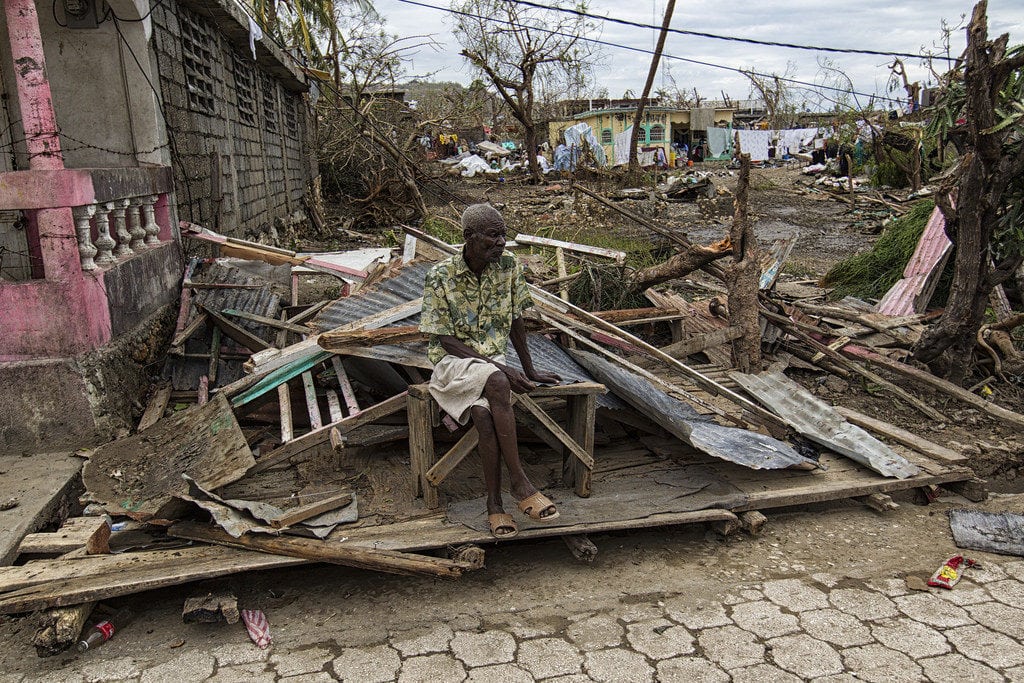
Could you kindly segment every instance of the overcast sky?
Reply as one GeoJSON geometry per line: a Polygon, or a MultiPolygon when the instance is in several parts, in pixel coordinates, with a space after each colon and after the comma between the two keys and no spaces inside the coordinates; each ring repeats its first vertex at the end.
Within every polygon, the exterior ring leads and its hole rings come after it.
{"type": "MultiPolygon", "coordinates": [[[[955,23],[972,8],[972,3],[954,0],[861,0],[839,2],[835,0],[766,0],[744,3],[703,0],[678,0],[671,27],[710,33],[809,45],[915,53],[939,40],[942,19],[955,23]]],[[[793,61],[796,79],[813,82],[820,77],[816,58],[826,55],[845,71],[860,92],[886,94],[887,58],[880,56],[833,54],[747,44],[670,34],[665,45],[665,54],[738,68],[749,68],[782,74],[793,61]]],[[[460,48],[452,33],[452,19],[446,12],[409,5],[396,0],[374,0],[374,6],[387,21],[388,31],[403,36],[431,34],[442,47],[435,50],[421,48],[413,55],[409,75],[433,74],[431,80],[469,83],[474,74],[458,53],[460,48]]],[[[733,98],[746,98],[750,90],[748,81],[738,73],[665,58],[662,73],[670,73],[680,88],[690,91],[696,87],[704,97],[720,98],[723,90],[733,98]]],[[[626,90],[641,92],[650,62],[649,54],[604,46],[604,66],[596,72],[596,88],[606,87],[612,97],[621,97],[626,90]]],[[[590,13],[660,26],[666,0],[590,0],[590,13]]],[[[1024,3],[1020,0],[990,0],[988,12],[990,37],[1008,31],[1011,45],[1024,42],[1024,3]]],[[[646,50],[652,50],[655,38],[653,30],[601,22],[600,40],[646,50]]],[[[927,80],[927,75],[915,60],[905,60],[912,80],[927,80]]],[[[953,54],[961,53],[964,43],[964,30],[956,33],[953,54]]],[[[447,0],[421,0],[427,4],[448,8],[447,0]]],[[[663,85],[660,76],[654,87],[663,85]]]]}

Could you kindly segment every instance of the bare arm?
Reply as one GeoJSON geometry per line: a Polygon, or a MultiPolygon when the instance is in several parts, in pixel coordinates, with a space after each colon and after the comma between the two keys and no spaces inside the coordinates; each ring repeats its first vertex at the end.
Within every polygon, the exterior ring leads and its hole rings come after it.
{"type": "Polygon", "coordinates": [[[534,382],[547,384],[556,383],[561,379],[557,374],[539,372],[535,369],[526,339],[526,329],[522,317],[517,317],[511,322],[510,337],[512,344],[518,355],[527,378],[534,382]]]}

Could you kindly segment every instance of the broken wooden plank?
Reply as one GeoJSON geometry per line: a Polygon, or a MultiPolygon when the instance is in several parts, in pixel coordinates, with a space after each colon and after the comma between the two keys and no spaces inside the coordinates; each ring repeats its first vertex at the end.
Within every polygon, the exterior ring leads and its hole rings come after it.
{"type": "Polygon", "coordinates": [[[737,338],[742,334],[742,330],[736,326],[729,326],[723,328],[695,335],[677,342],[661,347],[662,352],[679,359],[684,359],[690,355],[698,353],[710,347],[725,344],[737,338]]]}
{"type": "Polygon", "coordinates": [[[441,458],[428,469],[425,475],[426,480],[433,486],[439,486],[443,481],[458,465],[464,458],[476,448],[479,442],[479,434],[475,427],[471,427],[463,437],[441,458]]]}
{"type": "Polygon", "coordinates": [[[886,512],[895,510],[900,507],[889,495],[882,493],[874,493],[864,496],[860,496],[853,498],[867,507],[878,512],[886,512]]]}
{"type": "Polygon", "coordinates": [[[517,233],[515,240],[517,244],[531,246],[538,246],[558,248],[568,251],[609,258],[619,264],[623,264],[627,255],[624,251],[586,245],[522,233],[517,233]]]}
{"type": "Polygon", "coordinates": [[[302,522],[329,511],[343,507],[351,503],[353,497],[351,492],[344,492],[328,496],[320,500],[286,510],[282,516],[269,520],[272,527],[280,529],[302,522]]]}
{"type": "Polygon", "coordinates": [[[205,325],[209,319],[205,312],[200,311],[190,322],[183,326],[181,330],[177,332],[171,342],[171,347],[176,348],[182,347],[187,340],[201,327],[205,325]]]}
{"type": "Polygon", "coordinates": [[[191,596],[185,600],[182,610],[182,619],[184,623],[217,623],[223,621],[229,624],[238,623],[240,617],[236,595],[226,590],[211,592],[205,592],[191,596]]]}
{"type": "Polygon", "coordinates": [[[578,443],[534,401],[531,397],[524,394],[520,394],[515,396],[518,403],[526,408],[543,424],[545,428],[559,440],[587,469],[592,470],[594,466],[594,457],[589,453],[578,443]]]}
{"type": "Polygon", "coordinates": [[[561,537],[576,560],[588,563],[592,563],[595,560],[598,553],[598,547],[584,534],[562,535],[561,537]]]}
{"type": "Polygon", "coordinates": [[[76,517],[67,519],[56,532],[32,533],[25,536],[18,548],[19,555],[65,554],[83,548],[90,555],[110,553],[109,542],[111,530],[106,517],[76,517]]]}
{"type": "Polygon", "coordinates": [[[287,383],[282,383],[277,388],[280,413],[281,433],[281,439],[282,443],[286,443],[290,441],[294,438],[294,431],[291,404],[290,391],[287,383]]]}
{"type": "Polygon", "coordinates": [[[232,322],[218,312],[202,307],[210,318],[222,331],[227,336],[244,347],[256,352],[270,348],[270,344],[264,340],[232,322]]]}
{"type": "Polygon", "coordinates": [[[169,384],[165,384],[156,389],[150,398],[145,411],[138,425],[137,431],[141,431],[151,426],[160,420],[163,416],[171,397],[172,386],[169,384]]]}
{"type": "Polygon", "coordinates": [[[418,326],[399,326],[373,329],[337,330],[322,333],[317,340],[320,347],[326,350],[344,354],[350,347],[367,347],[400,344],[427,340],[429,335],[419,331],[418,326]]]}
{"type": "Polygon", "coordinates": [[[361,411],[350,381],[348,377],[342,361],[338,356],[332,356],[331,360],[347,410],[350,417],[361,411]]]}
{"type": "Polygon", "coordinates": [[[86,621],[97,603],[91,601],[82,604],[64,607],[60,607],[47,611],[43,618],[43,623],[37,630],[33,638],[33,644],[40,657],[52,656],[64,651],[76,644],[84,628],[86,621]]]}
{"type": "Polygon", "coordinates": [[[939,445],[925,439],[918,435],[893,425],[842,406],[835,406],[834,410],[851,423],[870,430],[881,436],[884,436],[935,459],[949,463],[964,463],[968,458],[944,446],[939,445]]]}
{"type": "Polygon", "coordinates": [[[739,514],[738,516],[742,529],[752,536],[755,536],[759,534],[768,520],[764,514],[755,510],[750,510],[739,514]]]}
{"type": "Polygon", "coordinates": [[[206,404],[172,414],[143,432],[100,446],[85,464],[82,475],[86,490],[85,498],[89,501],[104,504],[110,513],[126,515],[142,522],[159,513],[162,507],[172,502],[176,494],[188,491],[181,473],[186,473],[207,489],[212,489],[240,479],[255,461],[227,400],[220,394],[206,404]]]}
{"type": "Polygon", "coordinates": [[[319,429],[323,427],[322,417],[313,380],[312,374],[309,370],[301,374],[302,379],[306,404],[312,430],[319,429]]]}
{"type": "Polygon", "coordinates": [[[273,328],[293,332],[297,334],[310,334],[311,330],[307,327],[268,317],[234,309],[225,309],[219,312],[226,316],[232,317],[259,323],[273,328]]]}
{"type": "Polygon", "coordinates": [[[179,522],[169,528],[167,532],[170,536],[231,547],[253,550],[258,552],[342,565],[394,574],[417,576],[433,576],[443,578],[459,578],[464,570],[473,568],[467,563],[402,552],[348,546],[321,540],[296,537],[282,537],[248,534],[235,538],[219,528],[188,522],[179,522]]]}
{"type": "Polygon", "coordinates": [[[328,411],[330,418],[330,422],[335,422],[344,418],[344,414],[341,408],[341,403],[337,392],[332,389],[327,389],[325,392],[325,396],[328,406],[328,411]]]}

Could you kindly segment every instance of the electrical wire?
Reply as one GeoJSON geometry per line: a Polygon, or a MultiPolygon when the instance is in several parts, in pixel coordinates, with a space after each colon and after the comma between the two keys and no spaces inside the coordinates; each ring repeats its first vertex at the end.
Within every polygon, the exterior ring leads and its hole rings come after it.
{"type": "MultiPolygon", "coordinates": [[[[861,49],[806,45],[731,36],[682,29],[668,28],[667,32],[697,37],[775,47],[845,54],[858,54],[916,59],[926,59],[933,58],[954,61],[954,58],[947,56],[861,49]]],[[[577,9],[546,5],[528,0],[503,0],[509,3],[523,5],[545,10],[561,12],[606,22],[647,29],[661,30],[660,26],[611,17],[598,15],[577,9]]]]}
{"type": "MultiPolygon", "coordinates": [[[[906,104],[904,100],[847,89],[804,81],[797,79],[733,67],[664,53],[660,56],[664,58],[738,73],[748,77],[751,75],[794,84],[813,89],[821,89],[873,98],[880,101],[886,101],[902,105],[906,104]]],[[[541,27],[534,26],[530,29],[554,35],[576,39],[594,44],[651,55],[655,55],[655,51],[567,33],[541,27]]],[[[413,0],[398,0],[398,2],[485,21],[516,26],[513,22],[439,6],[413,0]]]]}

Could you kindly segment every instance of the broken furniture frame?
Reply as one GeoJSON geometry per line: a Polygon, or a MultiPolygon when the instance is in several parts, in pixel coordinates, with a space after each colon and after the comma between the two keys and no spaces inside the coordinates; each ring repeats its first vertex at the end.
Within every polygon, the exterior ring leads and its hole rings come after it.
{"type": "MultiPolygon", "coordinates": [[[[607,393],[604,385],[592,382],[580,382],[574,384],[538,387],[526,395],[513,394],[513,403],[527,410],[539,425],[552,435],[563,448],[563,483],[581,497],[589,497],[591,490],[591,480],[594,463],[594,431],[597,395],[607,393]],[[542,397],[554,397],[565,398],[567,403],[567,424],[563,430],[533,399],[542,397]]],[[[439,421],[439,408],[429,392],[426,383],[409,387],[407,411],[409,430],[409,443],[414,495],[423,498],[427,508],[434,509],[439,506],[438,486],[478,444],[478,431],[473,427],[446,453],[438,460],[434,449],[433,428],[439,421]]]]}

